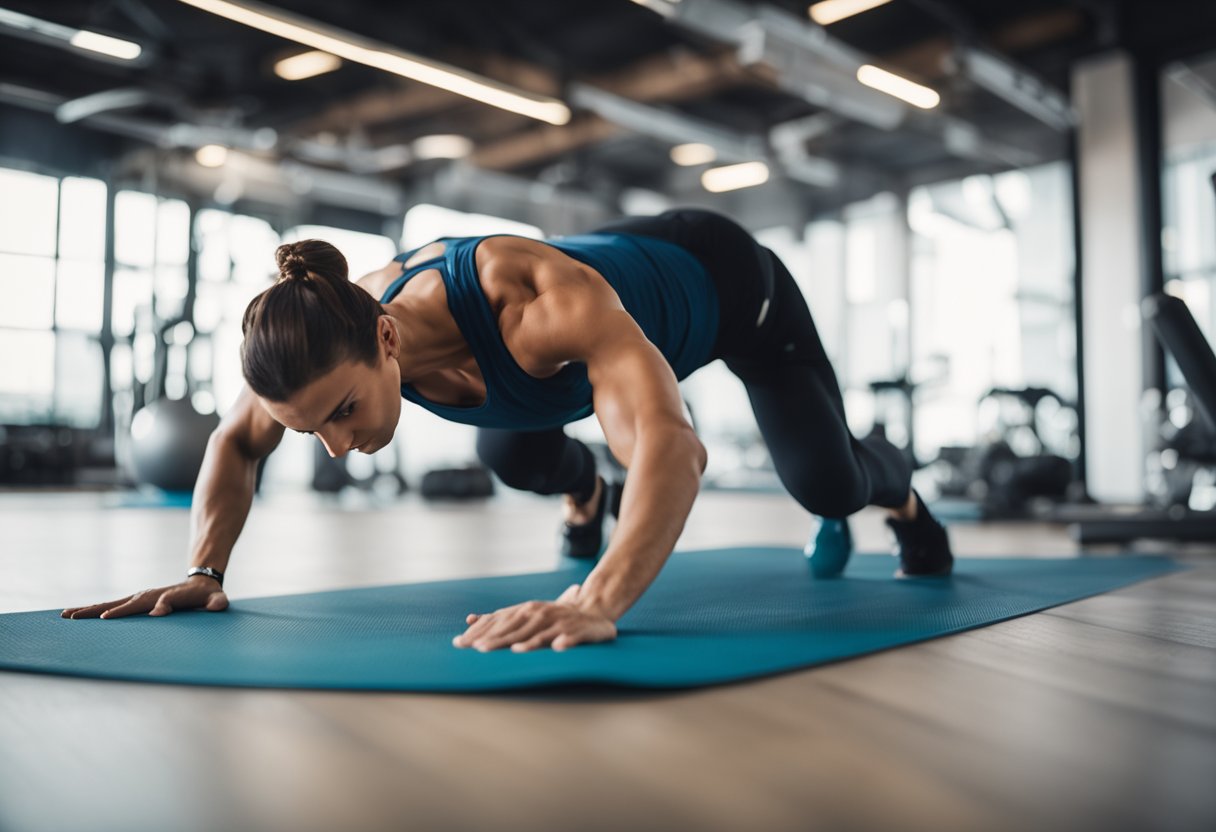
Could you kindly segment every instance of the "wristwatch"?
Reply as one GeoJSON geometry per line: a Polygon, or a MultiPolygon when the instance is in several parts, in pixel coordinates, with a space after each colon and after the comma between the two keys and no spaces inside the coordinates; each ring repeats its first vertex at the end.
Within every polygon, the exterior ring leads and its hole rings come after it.
{"type": "Polygon", "coordinates": [[[213,578],[219,583],[222,589],[224,576],[222,572],[209,567],[192,567],[186,574],[187,579],[195,575],[201,574],[213,578]]]}

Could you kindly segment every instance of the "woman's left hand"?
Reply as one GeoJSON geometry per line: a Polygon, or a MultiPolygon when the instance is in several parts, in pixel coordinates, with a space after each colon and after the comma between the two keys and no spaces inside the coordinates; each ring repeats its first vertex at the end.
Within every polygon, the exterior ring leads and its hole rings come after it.
{"type": "Polygon", "coordinates": [[[550,646],[557,652],[579,644],[607,641],[616,638],[617,631],[613,621],[598,611],[581,607],[577,603],[580,586],[576,584],[569,587],[555,602],[531,601],[483,614],[469,614],[466,618],[467,630],[452,641],[457,648],[471,647],[483,652],[508,647],[515,652],[524,652],[550,646]]]}

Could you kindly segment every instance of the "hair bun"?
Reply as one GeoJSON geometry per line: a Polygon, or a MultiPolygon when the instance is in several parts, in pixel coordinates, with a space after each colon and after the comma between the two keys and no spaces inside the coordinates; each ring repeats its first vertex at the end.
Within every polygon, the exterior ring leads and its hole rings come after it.
{"type": "Polygon", "coordinates": [[[302,280],[307,279],[309,271],[308,264],[302,255],[298,252],[294,243],[287,243],[279,246],[276,250],[276,260],[280,273],[280,279],[295,279],[302,280]]]}

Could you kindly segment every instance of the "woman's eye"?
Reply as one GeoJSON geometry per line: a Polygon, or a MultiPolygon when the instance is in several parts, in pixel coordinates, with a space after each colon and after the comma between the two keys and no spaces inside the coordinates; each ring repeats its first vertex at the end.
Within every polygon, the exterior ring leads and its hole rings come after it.
{"type": "Polygon", "coordinates": [[[345,418],[351,415],[355,408],[355,404],[351,403],[347,408],[342,411],[338,414],[339,418],[345,418]]]}

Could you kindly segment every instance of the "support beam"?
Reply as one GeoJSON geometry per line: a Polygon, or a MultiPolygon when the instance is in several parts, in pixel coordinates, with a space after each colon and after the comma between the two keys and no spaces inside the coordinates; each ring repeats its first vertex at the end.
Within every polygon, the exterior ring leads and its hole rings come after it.
{"type": "Polygon", "coordinates": [[[1075,127],[1077,119],[1072,107],[1064,96],[1033,75],[1002,56],[990,51],[967,45],[958,50],[955,58],[962,73],[973,82],[1050,127],[1060,132],[1067,132],[1075,127]]]}
{"type": "MultiPolygon", "coordinates": [[[[1140,298],[1146,298],[1164,291],[1164,254],[1162,245],[1163,215],[1162,171],[1163,167],[1163,135],[1161,113],[1161,67],[1155,62],[1140,54],[1133,59],[1133,106],[1135,117],[1136,170],[1140,197],[1140,298]]],[[[1144,389],[1166,390],[1164,349],[1146,326],[1142,331],[1141,347],[1144,389]]]]}
{"type": "Polygon", "coordinates": [[[380,89],[363,94],[329,107],[314,115],[284,126],[282,131],[301,136],[313,136],[322,132],[344,133],[356,126],[371,126],[386,122],[426,116],[451,108],[460,100],[458,96],[429,85],[402,83],[390,89],[380,89]]]}
{"type": "Polygon", "coordinates": [[[618,135],[622,132],[622,128],[596,115],[583,115],[577,117],[569,124],[563,127],[539,127],[492,143],[476,150],[468,160],[476,166],[492,170],[508,170],[527,166],[618,135]]]}
{"type": "MultiPolygon", "coordinates": [[[[757,73],[740,65],[732,51],[707,58],[679,48],[657,57],[648,58],[617,72],[592,78],[585,84],[587,88],[641,105],[675,102],[703,97],[724,88],[730,88],[749,80],[757,80],[757,73]]],[[[578,117],[566,128],[536,127],[481,146],[471,157],[473,164],[490,169],[505,170],[532,165],[621,134],[626,126],[613,123],[601,113],[588,113],[578,117]]]]}
{"type": "Polygon", "coordinates": [[[740,62],[746,66],[768,65],[776,70],[775,85],[839,115],[886,131],[908,126],[939,137],[948,151],[963,158],[978,158],[1003,164],[1030,164],[1040,160],[1035,152],[990,140],[975,126],[962,119],[932,111],[920,110],[862,84],[855,76],[861,65],[879,62],[831,35],[822,27],[791,12],[765,5],[751,6],[735,0],[682,0],[663,13],[673,25],[737,46],[740,62]]]}

